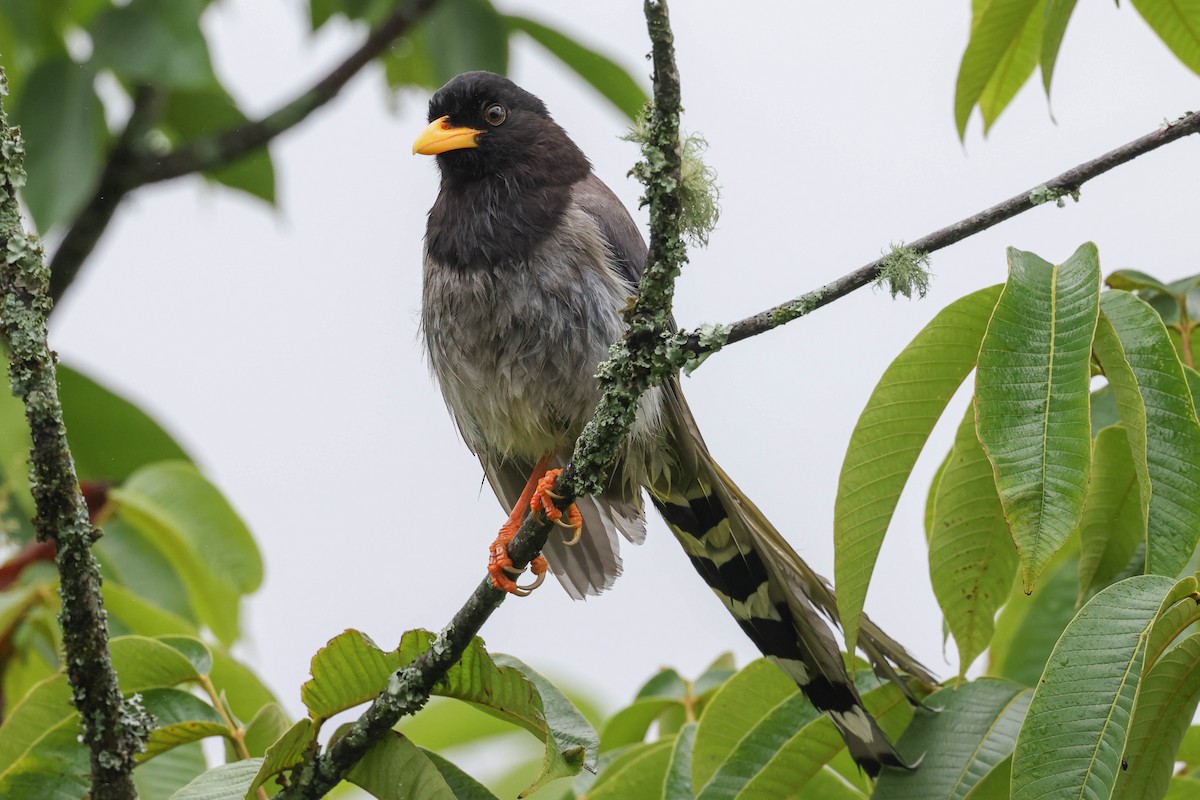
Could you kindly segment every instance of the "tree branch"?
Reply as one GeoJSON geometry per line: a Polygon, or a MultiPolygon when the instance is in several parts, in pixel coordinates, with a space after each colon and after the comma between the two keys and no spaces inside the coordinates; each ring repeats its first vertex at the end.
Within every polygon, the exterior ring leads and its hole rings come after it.
{"type": "MultiPolygon", "coordinates": [[[[1159,147],[1200,132],[1200,112],[1189,112],[1173,122],[1096,158],[1074,167],[1029,190],[990,207],[976,214],[921,237],[907,244],[905,249],[924,255],[940,250],[1038,206],[1070,195],[1075,197],[1084,183],[1159,147]]],[[[695,365],[701,359],[725,346],[768,331],[799,318],[878,280],[890,259],[890,255],[875,260],[819,288],[794,299],[728,325],[706,326],[696,331],[679,333],[669,337],[664,345],[676,366],[695,365]]]]}
{"type": "MultiPolygon", "coordinates": [[[[11,351],[9,375],[14,395],[23,401],[32,438],[30,484],[37,512],[34,522],[39,540],[54,542],[60,579],[61,615],[66,669],[81,722],[82,740],[90,749],[93,800],[131,800],[137,796],[132,777],[135,755],[143,749],[151,723],[136,707],[123,701],[108,650],[108,631],[102,599],[98,566],[90,547],[100,532],[91,525],[67,443],[58,395],[54,355],[49,349],[46,336],[46,316],[51,306],[48,294],[49,273],[43,261],[41,244],[23,231],[15,190],[24,183],[23,144],[19,131],[8,126],[6,114],[0,104],[0,255],[0,327],[11,351]]],[[[7,93],[6,77],[0,69],[0,98],[7,93]]]]}
{"type": "Polygon", "coordinates": [[[191,141],[164,155],[152,155],[141,148],[141,136],[147,128],[134,124],[138,117],[137,105],[124,133],[111,152],[95,194],[70,225],[61,244],[51,260],[51,288],[53,300],[57,303],[75,278],[84,262],[94,249],[124,197],[141,186],[225,166],[266,145],[336,97],[348,82],[365,66],[384,52],[434,6],[437,0],[405,0],[396,10],[373,30],[359,47],[310,88],[277,110],[257,121],[249,121],[231,129],[191,141]]]}
{"type": "MultiPolygon", "coordinates": [[[[667,329],[674,283],[686,255],[681,236],[678,191],[680,183],[680,148],[678,132],[680,93],[666,0],[645,0],[654,67],[654,107],[650,120],[651,136],[643,151],[646,159],[638,173],[646,181],[651,221],[650,247],[637,301],[629,316],[630,329],[616,346],[614,356],[600,368],[604,395],[594,415],[577,442],[573,458],[555,484],[559,507],[565,509],[581,494],[595,491],[605,484],[636,415],[638,397],[663,371],[655,354],[660,332],[667,329]]],[[[280,800],[315,799],[329,791],[401,717],[421,709],[435,685],[459,659],[480,628],[507,596],[488,579],[483,581],[426,652],[393,676],[386,691],[323,753],[313,755],[292,774],[291,784],[277,796],[280,800]]],[[[540,551],[554,525],[528,517],[507,548],[515,567],[523,567],[540,551]]]]}

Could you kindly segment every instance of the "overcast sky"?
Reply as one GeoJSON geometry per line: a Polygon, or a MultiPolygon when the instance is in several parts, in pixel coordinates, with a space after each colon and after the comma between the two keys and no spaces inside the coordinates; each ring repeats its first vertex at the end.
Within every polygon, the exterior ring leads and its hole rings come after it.
{"type": "MultiPolygon", "coordinates": [[[[443,626],[483,575],[487,546],[504,518],[428,376],[418,338],[421,236],[438,181],[433,159],[409,155],[412,140],[424,125],[426,97],[412,92],[389,106],[380,70],[371,67],[334,102],[272,145],[279,185],[278,210],[193,178],[140,190],[125,206],[53,320],[52,343],[65,360],[134,400],[174,432],[247,519],[263,551],[268,579],[247,605],[248,657],[295,715],[311,655],[339,631],[356,626],[386,646],[408,628],[443,626]]],[[[1200,80],[1176,61],[1129,6],[1079,3],[1060,55],[1051,117],[1038,77],[1028,84],[985,141],[976,118],[962,146],[951,114],[955,76],[970,24],[968,2],[726,3],[676,1],[673,12],[688,129],[705,134],[721,184],[723,216],[707,250],[693,252],[679,284],[676,315],[682,325],[735,320],[811,289],[876,257],[892,243],[916,238],[1023,190],[1199,106],[1200,80]]],[[[1003,280],[1008,244],[1060,262],[1086,239],[1098,243],[1103,271],[1134,267],[1170,280],[1200,271],[1195,249],[1200,141],[1193,138],[1152,153],[1084,187],[1081,204],[1040,208],[933,256],[934,283],[923,303],[865,289],[788,327],[730,347],[683,384],[712,452],[814,568],[832,575],[832,513],[840,464],[854,423],[883,369],[937,310],[966,293],[1003,280]]],[[[575,603],[552,581],[528,599],[507,602],[483,630],[488,645],[588,689],[612,709],[662,664],[692,676],[725,649],[744,663],[757,654],[657,518],[645,546],[625,550],[625,574],[607,595],[575,603]]],[[[302,0],[226,0],[203,17],[218,73],[251,115],[268,111],[322,73],[360,40],[363,31],[337,23],[311,37],[302,0]]],[[[921,514],[931,473],[948,446],[961,412],[955,409],[938,429],[892,524],[867,603],[868,612],[943,676],[956,672],[953,646],[943,655],[940,618],[929,584],[921,514]]],[[[627,123],[606,101],[526,39],[514,42],[511,75],[540,98],[591,158],[598,174],[633,208],[640,188],[626,176],[637,150],[619,138],[627,123]]],[[[644,23],[639,2],[497,0],[500,8],[548,22],[614,57],[648,84],[644,23]]]]}

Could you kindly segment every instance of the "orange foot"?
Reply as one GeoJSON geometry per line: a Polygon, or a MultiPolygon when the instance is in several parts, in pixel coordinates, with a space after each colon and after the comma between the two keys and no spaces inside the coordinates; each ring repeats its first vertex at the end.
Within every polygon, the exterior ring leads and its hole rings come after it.
{"type": "Polygon", "coordinates": [[[519,518],[515,523],[511,520],[500,529],[497,537],[490,546],[488,570],[493,583],[497,588],[520,597],[527,596],[543,582],[548,565],[544,557],[539,555],[530,562],[529,568],[536,578],[532,583],[526,586],[518,585],[513,579],[519,577],[523,571],[514,568],[507,551],[508,545],[520,526],[519,518]]]}
{"type": "Polygon", "coordinates": [[[570,547],[578,543],[581,537],[582,529],[582,516],[575,504],[570,505],[566,511],[567,521],[562,521],[563,512],[558,509],[551,500],[563,499],[560,495],[556,495],[552,490],[555,481],[562,470],[557,468],[546,472],[537,483],[537,487],[530,501],[530,513],[540,513],[548,520],[553,522],[572,531],[571,537],[563,542],[570,547]]]}

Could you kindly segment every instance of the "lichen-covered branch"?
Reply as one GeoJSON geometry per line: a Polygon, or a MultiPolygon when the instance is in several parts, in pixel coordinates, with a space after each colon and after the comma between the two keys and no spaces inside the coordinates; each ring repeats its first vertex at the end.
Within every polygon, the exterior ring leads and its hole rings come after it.
{"type": "MultiPolygon", "coordinates": [[[[130,800],[137,797],[132,778],[135,756],[142,748],[149,729],[147,717],[122,698],[108,651],[108,630],[101,596],[99,570],[90,546],[99,533],[90,523],[67,442],[57,390],[55,359],[47,344],[46,317],[49,310],[48,274],[39,240],[24,232],[14,191],[24,183],[23,146],[19,131],[9,126],[0,100],[0,328],[10,348],[9,376],[14,395],[23,401],[32,438],[31,460],[31,488],[37,512],[34,522],[39,539],[54,542],[60,578],[61,614],[66,670],[81,719],[82,740],[91,750],[92,800],[130,800]]],[[[6,94],[6,78],[0,69],[0,99],[6,94]]]]}
{"type": "MultiPolygon", "coordinates": [[[[235,162],[289,130],[336,97],[348,82],[365,66],[385,52],[434,6],[438,0],[405,0],[370,33],[365,41],[327,74],[295,98],[261,119],[244,123],[228,130],[193,140],[166,154],[147,152],[137,136],[122,136],[111,151],[95,194],[68,227],[62,243],[51,260],[52,298],[56,303],[73,281],[87,257],[91,254],[125,196],[143,185],[210,170],[235,162]]],[[[145,126],[139,124],[137,104],[126,132],[145,134],[145,126]]]]}
{"type": "MultiPolygon", "coordinates": [[[[1200,112],[1189,112],[1176,120],[1105,154],[1074,167],[1037,186],[971,216],[921,237],[813,291],[731,324],[706,326],[695,331],[676,334],[665,338],[662,347],[676,367],[695,366],[700,360],[724,346],[755,336],[797,319],[858,289],[876,283],[895,267],[898,253],[911,265],[911,258],[922,258],[1038,206],[1054,201],[1060,204],[1067,195],[1078,201],[1080,188],[1088,181],[1157,148],[1200,132],[1200,112]]],[[[912,286],[920,293],[920,285],[912,286]]]]}
{"type": "MultiPolygon", "coordinates": [[[[650,248],[637,302],[629,314],[629,330],[600,371],[605,396],[577,444],[574,457],[555,484],[559,507],[566,508],[578,496],[604,484],[634,420],[638,397],[662,371],[662,360],[655,356],[661,332],[668,329],[674,282],[687,255],[682,241],[679,199],[680,157],[679,125],[680,93],[666,0],[646,0],[645,9],[653,49],[654,103],[643,163],[636,169],[646,184],[651,220],[650,248]]],[[[276,796],[282,800],[314,799],[326,794],[402,716],[416,712],[425,704],[433,688],[459,658],[485,622],[507,596],[486,578],[426,652],[392,677],[387,688],[352,726],[323,753],[314,754],[292,774],[290,786],[276,796]]],[[[509,545],[508,553],[515,567],[523,567],[540,551],[554,525],[528,518],[509,545]]]]}

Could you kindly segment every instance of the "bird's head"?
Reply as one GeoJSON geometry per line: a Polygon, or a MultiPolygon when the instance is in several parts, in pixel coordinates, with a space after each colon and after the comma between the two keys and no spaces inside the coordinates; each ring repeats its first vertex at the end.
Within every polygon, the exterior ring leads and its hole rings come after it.
{"type": "Polygon", "coordinates": [[[503,76],[488,72],[476,71],[461,74],[452,79],[434,94],[429,104],[428,125],[413,144],[413,154],[435,155],[443,177],[468,180],[497,175],[523,183],[574,182],[591,168],[584,155],[550,116],[542,101],[503,76]]]}

